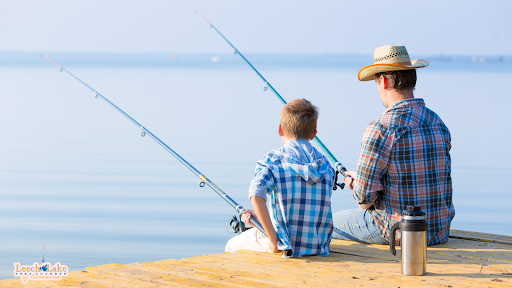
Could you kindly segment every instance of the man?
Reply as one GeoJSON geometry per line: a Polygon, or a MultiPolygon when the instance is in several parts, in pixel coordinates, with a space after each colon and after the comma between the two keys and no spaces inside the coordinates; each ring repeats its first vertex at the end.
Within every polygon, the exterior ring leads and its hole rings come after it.
{"type": "Polygon", "coordinates": [[[413,93],[416,82],[416,69],[428,66],[427,60],[411,60],[404,46],[395,46],[390,45],[377,48],[374,54],[374,64],[362,68],[357,76],[360,81],[375,80],[380,98],[386,109],[382,115],[368,125],[363,137],[361,154],[357,166],[357,171],[349,171],[345,183],[351,189],[360,209],[345,210],[334,214],[334,238],[378,244],[389,244],[389,231],[393,224],[401,221],[401,213],[410,205],[419,205],[426,214],[426,220],[428,225],[427,236],[428,245],[440,244],[448,240],[450,224],[455,214],[452,197],[451,162],[450,155],[451,141],[450,132],[438,115],[425,107],[424,99],[415,99],[413,93]]]}

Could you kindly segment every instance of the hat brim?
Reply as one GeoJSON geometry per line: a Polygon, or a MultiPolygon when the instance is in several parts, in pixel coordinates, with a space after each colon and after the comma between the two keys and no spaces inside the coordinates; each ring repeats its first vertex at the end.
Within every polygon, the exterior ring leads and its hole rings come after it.
{"type": "Polygon", "coordinates": [[[410,62],[403,63],[381,64],[374,64],[366,66],[361,69],[358,74],[358,79],[361,81],[367,81],[374,80],[374,75],[381,72],[394,71],[403,70],[407,70],[421,68],[425,67],[429,65],[429,61],[420,59],[418,60],[413,60],[409,63],[410,62]]]}

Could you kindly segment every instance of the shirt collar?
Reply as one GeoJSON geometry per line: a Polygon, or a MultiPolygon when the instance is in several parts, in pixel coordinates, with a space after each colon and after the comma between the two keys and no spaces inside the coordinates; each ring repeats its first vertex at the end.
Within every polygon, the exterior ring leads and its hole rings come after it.
{"type": "MultiPolygon", "coordinates": [[[[311,150],[312,147],[308,140],[298,139],[293,139],[295,140],[290,140],[285,143],[283,147],[285,152],[297,151],[301,151],[305,150],[307,151],[311,150]]],[[[301,153],[296,152],[299,154],[301,153]]]]}
{"type": "Polygon", "coordinates": [[[310,144],[308,140],[300,139],[293,139],[288,141],[283,145],[288,146],[292,146],[290,147],[304,145],[310,144]]]}
{"type": "Polygon", "coordinates": [[[413,99],[408,99],[400,101],[396,103],[387,109],[386,111],[388,111],[395,108],[400,108],[406,106],[425,106],[424,100],[420,98],[411,98],[413,99]]]}

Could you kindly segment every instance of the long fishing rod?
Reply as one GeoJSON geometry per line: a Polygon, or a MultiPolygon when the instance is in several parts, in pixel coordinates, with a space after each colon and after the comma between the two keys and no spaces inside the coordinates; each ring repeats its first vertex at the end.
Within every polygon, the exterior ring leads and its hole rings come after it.
{"type": "MultiPolygon", "coordinates": [[[[88,88],[95,93],[95,98],[101,98],[128,119],[142,131],[141,136],[149,135],[150,137],[178,160],[197,176],[201,179],[200,187],[204,187],[205,183],[207,185],[219,195],[239,213],[243,213],[246,209],[237,203],[199,171],[157,137],[138,122],[114,104],[90,86],[74,75],[66,69],[45,56],[40,55],[58,67],[61,72],[64,71],[87,87],[88,88]]],[[[258,229],[266,235],[265,231],[261,224],[252,216],[249,221],[258,229]]],[[[284,254],[289,254],[287,250],[284,254]]]]}
{"type": "MultiPolygon", "coordinates": [[[[281,96],[272,86],[258,71],[240,52],[221,32],[202,15],[196,11],[196,13],[204,19],[210,26],[235,50],[234,54],[238,54],[256,73],[265,83],[266,87],[264,87],[264,91],[271,90],[283,104],[288,104],[281,96]]],[[[349,177],[346,173],[346,169],[334,156],[321,141],[316,135],[314,139],[316,142],[327,155],[332,162],[335,163],[335,170],[341,174],[342,174],[344,178],[349,177]]],[[[343,185],[342,188],[343,190],[343,185]]]]}

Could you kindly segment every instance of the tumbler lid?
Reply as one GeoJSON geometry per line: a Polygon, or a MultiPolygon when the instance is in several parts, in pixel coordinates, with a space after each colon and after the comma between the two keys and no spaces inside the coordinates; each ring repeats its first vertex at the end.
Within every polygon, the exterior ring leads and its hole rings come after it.
{"type": "Polygon", "coordinates": [[[405,209],[402,213],[403,216],[425,216],[425,212],[421,210],[421,207],[417,205],[408,205],[406,211],[405,209]]]}

